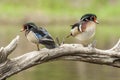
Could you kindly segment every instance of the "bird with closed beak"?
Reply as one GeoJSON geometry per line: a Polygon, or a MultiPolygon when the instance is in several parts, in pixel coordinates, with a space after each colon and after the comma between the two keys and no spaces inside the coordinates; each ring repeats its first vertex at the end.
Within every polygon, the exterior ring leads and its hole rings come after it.
{"type": "Polygon", "coordinates": [[[25,31],[25,36],[27,37],[28,41],[29,41],[37,45],[37,50],[40,50],[39,45],[40,44],[44,45],[46,48],[51,49],[52,49],[56,47],[56,44],[52,37],[45,28],[41,27],[37,27],[33,22],[28,22],[30,23],[26,23],[23,25],[23,29],[20,31],[25,31]]]}
{"type": "Polygon", "coordinates": [[[67,36],[67,38],[71,36],[72,36],[79,40],[81,43],[81,44],[85,45],[83,44],[87,45],[85,44],[95,35],[96,25],[97,23],[98,25],[97,16],[94,14],[89,13],[91,14],[86,14],[81,17],[80,21],[72,25],[70,26],[72,26],[71,30],[70,35],[67,36]]]}

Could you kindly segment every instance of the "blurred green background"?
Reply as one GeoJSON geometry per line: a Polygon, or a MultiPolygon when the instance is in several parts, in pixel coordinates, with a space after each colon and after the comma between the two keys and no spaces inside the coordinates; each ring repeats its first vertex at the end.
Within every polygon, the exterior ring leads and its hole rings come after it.
{"type": "MultiPolygon", "coordinates": [[[[98,16],[98,20],[100,24],[97,27],[95,38],[96,41],[97,39],[97,43],[96,47],[102,49],[108,49],[112,47],[118,40],[120,36],[120,7],[120,0],[1,0],[0,3],[0,45],[3,46],[7,45],[16,35],[20,35],[20,40],[19,44],[17,48],[10,56],[10,58],[13,58],[21,55],[27,52],[28,52],[32,51],[36,49],[36,46],[27,41],[27,40],[24,35],[24,33],[21,33],[20,30],[21,29],[23,24],[30,21],[35,22],[37,25],[46,27],[49,32],[51,33],[54,38],[58,36],[61,40],[67,35],[69,34],[70,30],[70,25],[78,21],[83,14],[88,13],[93,13],[97,15],[98,16]]],[[[51,62],[36,66],[21,72],[7,79],[10,80],[119,80],[120,78],[120,69],[112,67],[86,63],[82,62],[64,61],[54,61],[56,62],[51,62]]],[[[80,42],[71,37],[71,38],[65,40],[65,43],[78,43],[80,42]]]]}

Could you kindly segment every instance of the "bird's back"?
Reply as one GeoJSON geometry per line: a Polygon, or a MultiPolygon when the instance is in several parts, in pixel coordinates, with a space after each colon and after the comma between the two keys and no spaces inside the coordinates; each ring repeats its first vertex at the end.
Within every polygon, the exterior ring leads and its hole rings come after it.
{"type": "MultiPolygon", "coordinates": [[[[36,30],[35,29],[35,33],[39,41],[39,43],[43,44],[45,47],[51,49],[56,47],[56,46],[55,42],[52,37],[45,28],[41,27],[37,27],[39,28],[36,30]]],[[[34,31],[34,30],[33,29],[33,31],[34,31]]]]}

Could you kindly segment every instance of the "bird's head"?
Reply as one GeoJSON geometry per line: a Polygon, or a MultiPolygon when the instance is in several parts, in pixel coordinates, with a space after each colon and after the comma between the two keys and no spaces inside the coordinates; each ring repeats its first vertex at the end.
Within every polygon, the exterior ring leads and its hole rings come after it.
{"type": "Polygon", "coordinates": [[[80,20],[81,21],[92,21],[98,24],[99,22],[97,20],[97,16],[94,14],[86,14],[82,16],[80,20]]]}
{"type": "Polygon", "coordinates": [[[28,23],[26,23],[24,24],[22,30],[21,28],[21,32],[24,31],[28,31],[32,29],[33,28],[35,28],[36,30],[37,27],[34,23],[30,22],[28,23]]]}

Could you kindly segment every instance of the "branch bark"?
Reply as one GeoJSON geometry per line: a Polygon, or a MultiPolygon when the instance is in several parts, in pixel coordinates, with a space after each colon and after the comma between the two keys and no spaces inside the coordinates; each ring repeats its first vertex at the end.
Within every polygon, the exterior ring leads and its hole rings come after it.
{"type": "Polygon", "coordinates": [[[44,48],[39,51],[35,51],[27,53],[26,53],[23,55],[16,57],[17,58],[8,59],[8,55],[14,51],[17,46],[19,40],[19,36],[17,36],[17,37],[13,39],[9,45],[5,47],[1,47],[0,52],[0,80],[6,79],[7,78],[19,72],[29,68],[36,65],[44,63],[49,61],[60,60],[77,61],[82,61],[92,63],[98,64],[111,66],[120,68],[120,39],[118,42],[114,47],[108,50],[102,50],[92,47],[84,47],[80,44],[64,44],[54,49],[48,49],[44,48]]]}

